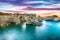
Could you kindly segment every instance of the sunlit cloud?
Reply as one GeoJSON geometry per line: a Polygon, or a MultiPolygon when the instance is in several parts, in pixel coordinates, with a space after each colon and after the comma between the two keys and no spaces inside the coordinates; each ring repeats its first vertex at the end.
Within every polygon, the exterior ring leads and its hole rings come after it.
{"type": "Polygon", "coordinates": [[[32,14],[36,13],[34,14],[40,14],[51,13],[56,14],[60,13],[60,11],[58,10],[41,10],[37,11],[39,10],[36,11],[32,10],[34,11],[30,11],[26,12],[28,11],[24,11],[21,13],[31,13],[29,14],[34,13],[32,14]]]}

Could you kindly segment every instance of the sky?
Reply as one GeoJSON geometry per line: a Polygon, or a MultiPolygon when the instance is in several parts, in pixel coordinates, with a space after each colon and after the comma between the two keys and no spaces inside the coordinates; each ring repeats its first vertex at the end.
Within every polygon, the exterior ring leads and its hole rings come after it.
{"type": "Polygon", "coordinates": [[[31,10],[60,10],[60,0],[0,0],[0,11],[18,11],[31,10]]]}

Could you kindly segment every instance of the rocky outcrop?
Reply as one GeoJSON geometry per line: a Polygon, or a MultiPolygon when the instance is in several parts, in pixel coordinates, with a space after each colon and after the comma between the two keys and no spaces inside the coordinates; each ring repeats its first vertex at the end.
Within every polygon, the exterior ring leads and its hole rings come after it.
{"type": "Polygon", "coordinates": [[[0,27],[3,27],[4,25],[4,27],[9,25],[11,23],[6,22],[8,21],[0,20],[0,27]]]}
{"type": "Polygon", "coordinates": [[[42,25],[41,21],[42,21],[40,17],[36,17],[36,15],[32,15],[31,17],[31,14],[27,15],[28,14],[24,15],[18,15],[14,14],[16,15],[12,14],[8,14],[10,15],[3,15],[5,16],[1,15],[0,18],[0,25],[1,27],[10,25],[11,24],[17,24],[15,25],[21,24],[25,22],[27,23],[25,24],[27,24],[31,25],[29,24],[39,26],[40,25],[41,26],[42,25]],[[39,23],[39,21],[40,21],[40,22],[39,23]]]}
{"type": "Polygon", "coordinates": [[[59,18],[55,18],[53,21],[57,22],[60,21],[60,19],[59,18]]]}
{"type": "Polygon", "coordinates": [[[37,21],[42,22],[43,20],[43,18],[39,16],[35,18],[37,21]]]}
{"type": "Polygon", "coordinates": [[[59,19],[58,16],[54,15],[52,16],[48,16],[43,20],[48,21],[54,21],[56,22],[60,21],[60,17],[59,19]]]}
{"type": "Polygon", "coordinates": [[[38,26],[41,26],[43,24],[37,20],[33,18],[27,18],[27,24],[38,26]]]}

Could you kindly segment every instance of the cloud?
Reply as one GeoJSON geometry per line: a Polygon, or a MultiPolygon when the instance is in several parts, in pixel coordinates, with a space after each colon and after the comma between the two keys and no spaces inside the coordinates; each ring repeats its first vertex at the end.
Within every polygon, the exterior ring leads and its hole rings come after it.
{"type": "Polygon", "coordinates": [[[8,7],[6,6],[1,8],[0,9],[7,10],[18,11],[24,8],[26,7],[20,6],[22,7],[16,6],[8,7]]]}
{"type": "Polygon", "coordinates": [[[18,0],[4,0],[6,1],[13,2],[18,0]]]}
{"type": "Polygon", "coordinates": [[[27,7],[28,6],[18,6],[7,3],[0,3],[0,9],[5,10],[11,10],[18,11],[27,7]]]}
{"type": "Polygon", "coordinates": [[[26,9],[28,8],[31,9],[31,8],[60,8],[60,3],[56,3],[56,4],[53,3],[52,2],[47,2],[47,1],[29,1],[29,2],[26,1],[26,2],[24,2],[23,4],[20,4],[19,6],[8,3],[5,3],[3,2],[4,3],[0,2],[0,8],[2,10],[20,11],[24,9],[26,9]],[[29,5],[29,4],[38,4],[38,5],[29,5]],[[28,5],[25,5],[25,6],[23,4],[28,4],[28,5]],[[48,5],[45,5],[45,4],[48,4],[48,5]],[[40,6],[39,4],[41,4],[40,6]],[[38,4],[38,3],[40,3],[38,4]],[[42,3],[42,4],[41,3],[42,3]],[[29,5],[29,6],[28,6],[29,5]]]}
{"type": "Polygon", "coordinates": [[[23,3],[26,4],[35,4],[39,3],[46,4],[52,4],[52,2],[42,1],[30,1],[28,2],[23,3]]]}
{"type": "Polygon", "coordinates": [[[53,3],[56,1],[49,1],[51,2],[45,1],[28,1],[30,2],[25,2],[25,4],[34,4],[29,6],[31,8],[60,8],[60,3],[53,3]]]}
{"type": "Polygon", "coordinates": [[[60,8],[60,3],[56,3],[58,4],[54,4],[50,5],[50,6],[58,8],[60,8]]]}
{"type": "Polygon", "coordinates": [[[60,3],[57,3],[57,4],[45,5],[44,5],[32,6],[32,8],[60,8],[60,3]]]}
{"type": "Polygon", "coordinates": [[[21,12],[24,13],[30,14],[28,13],[32,14],[31,13],[35,14],[33,13],[37,14],[41,14],[50,13],[48,14],[53,13],[51,14],[56,14],[60,13],[60,10],[42,10],[36,11],[32,10],[34,11],[27,11],[29,12],[25,11],[21,12]]]}

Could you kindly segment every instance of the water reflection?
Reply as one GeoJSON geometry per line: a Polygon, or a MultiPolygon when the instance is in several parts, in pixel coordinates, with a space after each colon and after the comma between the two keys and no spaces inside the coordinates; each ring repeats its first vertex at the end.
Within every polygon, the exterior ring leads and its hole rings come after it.
{"type": "Polygon", "coordinates": [[[35,40],[36,39],[35,32],[36,26],[32,25],[26,25],[26,32],[30,37],[31,39],[29,40],[35,40]]]}
{"type": "Polygon", "coordinates": [[[22,28],[24,32],[26,29],[26,23],[23,23],[22,28]]]}
{"type": "Polygon", "coordinates": [[[40,26],[36,26],[36,31],[35,29],[36,37],[37,39],[40,40],[46,40],[46,34],[48,27],[46,27],[50,25],[47,25],[46,21],[41,22],[43,23],[43,25],[39,27],[40,26]]]}
{"type": "Polygon", "coordinates": [[[17,32],[14,31],[16,30],[10,30],[12,31],[5,32],[4,35],[5,40],[15,40],[17,36],[17,32]]]}

